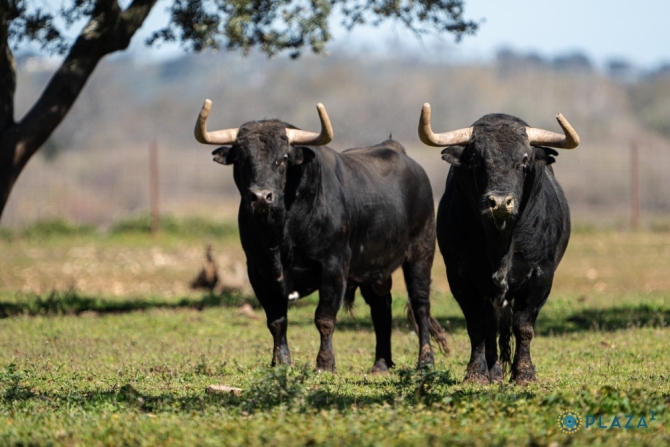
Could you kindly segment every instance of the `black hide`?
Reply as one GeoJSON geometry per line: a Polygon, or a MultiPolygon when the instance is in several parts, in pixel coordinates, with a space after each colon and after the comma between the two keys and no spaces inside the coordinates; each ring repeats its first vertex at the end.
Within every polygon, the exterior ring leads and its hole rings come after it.
{"type": "Polygon", "coordinates": [[[501,114],[485,115],[474,124],[472,141],[465,147],[445,148],[443,158],[452,163],[437,214],[437,231],[438,243],[446,265],[450,287],[464,314],[471,343],[471,355],[465,379],[480,382],[495,382],[503,379],[496,341],[498,334],[503,369],[511,359],[510,339],[512,330],[517,343],[512,363],[512,379],[521,384],[535,379],[535,369],[531,361],[530,348],[536,319],[550,292],[555,271],[566,249],[570,233],[570,220],[568,204],[550,165],[557,154],[553,149],[530,146],[525,130],[526,123],[517,118],[501,114]]]}
{"type": "Polygon", "coordinates": [[[338,310],[345,301],[351,303],[358,286],[370,307],[377,339],[377,344],[373,372],[383,372],[393,365],[391,354],[391,273],[399,267],[403,267],[412,309],[418,323],[420,344],[419,364],[433,364],[429,330],[430,306],[429,298],[430,274],[435,248],[434,208],[431,187],[424,170],[407,155],[400,144],[391,139],[372,147],[351,149],[340,154],[327,147],[293,147],[288,144],[284,128],[292,127],[280,121],[249,122],[241,127],[235,145],[214,151],[215,161],[233,165],[235,181],[241,195],[238,220],[242,245],[246,255],[249,278],[255,293],[266,313],[268,327],[274,338],[272,365],[291,363],[286,335],[288,299],[295,299],[319,291],[319,302],[315,315],[315,323],[322,339],[316,363],[319,369],[334,370],[335,362],[332,340],[338,310]]]}

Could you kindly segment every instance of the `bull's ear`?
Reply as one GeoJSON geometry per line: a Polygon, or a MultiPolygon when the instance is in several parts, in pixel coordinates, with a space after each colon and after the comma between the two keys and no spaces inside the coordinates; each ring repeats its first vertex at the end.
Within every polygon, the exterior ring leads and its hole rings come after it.
{"type": "Polygon", "coordinates": [[[218,148],[212,152],[213,157],[214,155],[213,161],[225,165],[233,164],[237,157],[237,153],[233,147],[227,146],[222,147],[218,148]]]}
{"type": "Polygon", "coordinates": [[[306,147],[299,146],[297,147],[291,147],[290,152],[290,163],[293,165],[299,165],[303,163],[307,163],[315,158],[315,154],[310,148],[306,147]]]}
{"type": "Polygon", "coordinates": [[[555,157],[560,154],[555,150],[547,147],[538,147],[539,151],[536,152],[536,159],[543,159],[548,166],[556,161],[555,157]]]}
{"type": "Polygon", "coordinates": [[[461,158],[463,154],[464,150],[464,146],[451,146],[442,150],[441,155],[442,153],[442,159],[454,166],[460,166],[462,162],[461,158]]]}

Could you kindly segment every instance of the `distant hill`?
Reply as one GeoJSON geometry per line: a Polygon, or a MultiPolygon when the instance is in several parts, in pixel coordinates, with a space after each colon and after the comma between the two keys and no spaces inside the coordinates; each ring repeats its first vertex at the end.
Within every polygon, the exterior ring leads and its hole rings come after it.
{"type": "MultiPolygon", "coordinates": [[[[561,111],[579,132],[583,143],[576,151],[562,151],[556,166],[557,176],[564,186],[575,214],[586,217],[593,215],[613,221],[627,214],[629,183],[629,150],[632,140],[641,144],[642,196],[644,208],[651,213],[667,213],[670,209],[670,199],[658,191],[670,187],[670,70],[637,76],[622,76],[626,68],[621,63],[605,74],[593,68],[590,62],[577,54],[551,60],[502,52],[491,66],[451,66],[409,57],[390,59],[366,54],[323,57],[308,56],[295,61],[253,55],[247,58],[226,53],[189,55],[160,64],[146,64],[125,57],[103,61],[68,116],[21,177],[3,218],[7,226],[42,216],[54,214],[103,225],[114,217],[147,209],[146,146],[155,138],[161,148],[162,200],[166,211],[211,213],[225,197],[234,202],[236,194],[229,169],[210,163],[209,149],[196,143],[192,135],[196,117],[205,97],[214,101],[209,127],[233,127],[254,119],[279,118],[307,130],[319,127],[315,103],[325,103],[336,133],[332,146],[337,149],[380,142],[391,133],[428,169],[438,198],[449,166],[440,160],[437,149],[425,148],[417,139],[416,130],[421,104],[432,103],[434,129],[440,131],[467,126],[486,113],[503,112],[519,116],[534,126],[559,131],[554,116],[561,111]]],[[[51,67],[30,56],[19,60],[17,115],[25,113],[49,79],[51,67]]]]}

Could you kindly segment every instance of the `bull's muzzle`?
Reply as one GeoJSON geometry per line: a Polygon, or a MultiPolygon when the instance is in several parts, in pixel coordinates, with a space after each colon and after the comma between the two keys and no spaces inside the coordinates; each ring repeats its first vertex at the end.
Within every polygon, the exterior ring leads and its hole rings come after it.
{"type": "Polygon", "coordinates": [[[269,190],[251,190],[249,194],[249,200],[251,205],[254,210],[266,210],[275,205],[276,203],[276,194],[269,190]]]}
{"type": "Polygon", "coordinates": [[[489,208],[493,214],[510,214],[514,211],[515,201],[513,196],[509,195],[502,195],[492,194],[487,197],[489,208]]]}
{"type": "Polygon", "coordinates": [[[499,231],[505,229],[508,220],[516,214],[516,201],[514,196],[505,194],[489,194],[486,199],[489,211],[496,227],[499,231]]]}

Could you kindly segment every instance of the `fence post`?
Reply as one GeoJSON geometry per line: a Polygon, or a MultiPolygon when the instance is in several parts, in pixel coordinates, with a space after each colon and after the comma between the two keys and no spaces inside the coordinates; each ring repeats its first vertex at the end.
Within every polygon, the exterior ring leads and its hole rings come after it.
{"type": "Polygon", "coordinates": [[[639,172],[639,152],[637,143],[634,141],[631,146],[631,221],[631,225],[634,230],[638,230],[640,223],[640,203],[639,172]]]}
{"type": "Polygon", "coordinates": [[[154,140],[150,143],[149,150],[150,172],[150,191],[151,225],[151,234],[157,234],[160,230],[159,192],[159,177],[158,154],[158,148],[156,140],[154,140]]]}

